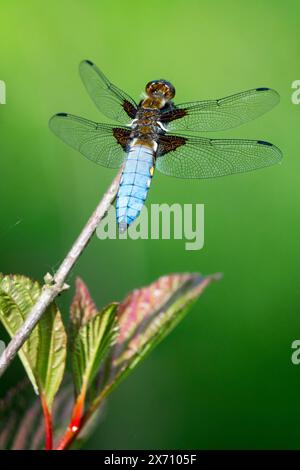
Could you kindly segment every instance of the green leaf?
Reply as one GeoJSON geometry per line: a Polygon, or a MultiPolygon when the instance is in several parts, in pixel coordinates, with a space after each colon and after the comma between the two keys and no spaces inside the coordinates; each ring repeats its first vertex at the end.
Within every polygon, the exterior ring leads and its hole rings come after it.
{"type": "Polygon", "coordinates": [[[85,285],[82,280],[78,278],[76,284],[76,293],[71,306],[71,357],[74,382],[77,396],[81,395],[85,396],[88,386],[90,385],[98,370],[102,360],[116,339],[117,333],[117,327],[116,318],[117,304],[114,303],[109,305],[99,312],[96,308],[85,285]]]}
{"type": "Polygon", "coordinates": [[[149,286],[134,291],[120,304],[117,314],[119,329],[119,336],[111,354],[108,359],[106,366],[109,370],[108,377],[102,386],[102,390],[112,390],[127,373],[134,369],[147,354],[181,321],[197,298],[201,295],[205,287],[214,280],[219,279],[219,275],[203,277],[198,274],[187,274],[165,275],[149,286]]]}
{"type": "MultiPolygon", "coordinates": [[[[51,409],[54,397],[60,385],[64,372],[66,356],[66,335],[59,310],[53,302],[43,315],[37,326],[35,327],[30,336],[18,353],[30,380],[36,392],[40,394],[45,398],[48,408],[51,409]]],[[[11,337],[13,337],[20,328],[40,294],[42,289],[39,284],[24,276],[18,275],[9,275],[5,276],[0,274],[0,320],[11,337]]]]}

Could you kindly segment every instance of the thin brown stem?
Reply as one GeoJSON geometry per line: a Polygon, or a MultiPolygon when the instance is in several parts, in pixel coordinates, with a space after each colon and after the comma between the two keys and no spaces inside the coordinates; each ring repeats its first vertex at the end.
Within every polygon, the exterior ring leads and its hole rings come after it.
{"type": "Polygon", "coordinates": [[[0,357],[0,378],[12,361],[21,347],[30,335],[32,331],[48,307],[58,295],[67,287],[64,282],[94,233],[98,225],[105,215],[116,196],[118,190],[122,169],[120,170],[83,229],[67,255],[54,275],[50,282],[46,282],[40,295],[22,326],[12,339],[0,357]]]}

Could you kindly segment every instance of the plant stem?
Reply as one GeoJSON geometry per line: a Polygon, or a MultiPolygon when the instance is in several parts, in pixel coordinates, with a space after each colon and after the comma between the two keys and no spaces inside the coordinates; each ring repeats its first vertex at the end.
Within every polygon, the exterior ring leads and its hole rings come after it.
{"type": "MultiPolygon", "coordinates": [[[[82,395],[81,400],[76,400],[73,409],[71,421],[65,433],[62,438],[59,442],[55,450],[64,450],[68,449],[82,430],[94,413],[99,407],[108,394],[113,390],[116,385],[117,380],[121,375],[121,369],[116,376],[114,381],[108,383],[97,397],[91,404],[89,408],[79,421],[77,421],[78,425],[73,426],[74,422],[73,417],[78,417],[78,401],[83,401],[86,395],[82,395]]],[[[80,407],[83,411],[83,402],[80,407]]]]}
{"type": "MultiPolygon", "coordinates": [[[[65,433],[56,448],[56,450],[65,450],[69,448],[83,428],[92,416],[93,414],[98,408],[101,403],[111,390],[114,384],[110,384],[105,387],[101,393],[88,410],[84,415],[78,424],[78,426],[72,426],[72,420],[65,433]]],[[[76,408],[77,401],[75,405],[76,408]]]]}
{"type": "Polygon", "coordinates": [[[52,421],[52,417],[47,405],[46,401],[44,396],[41,396],[41,401],[44,418],[45,434],[45,450],[52,450],[53,446],[53,434],[52,421]]]}
{"type": "Polygon", "coordinates": [[[95,231],[98,225],[103,218],[116,197],[122,172],[122,167],[118,173],[91,216],[57,271],[51,280],[51,283],[46,283],[43,288],[42,292],[22,326],[12,339],[0,357],[0,377],[1,377],[16,355],[18,351],[27,339],[47,308],[60,293],[67,288],[65,281],[71,270],[84,250],[95,231]]]}

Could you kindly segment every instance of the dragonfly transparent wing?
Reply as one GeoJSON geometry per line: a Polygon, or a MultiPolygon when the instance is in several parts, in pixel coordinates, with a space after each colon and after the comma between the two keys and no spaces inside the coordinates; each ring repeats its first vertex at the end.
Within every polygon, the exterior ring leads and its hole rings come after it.
{"type": "Polygon", "coordinates": [[[108,118],[124,124],[128,124],[135,117],[137,106],[134,100],[128,95],[110,82],[98,68],[91,61],[85,60],[80,63],[79,70],[82,80],[90,96],[99,110],[108,118]]]}
{"type": "Polygon", "coordinates": [[[228,139],[211,139],[192,137],[181,135],[169,134],[161,136],[158,151],[158,156],[156,162],[156,168],[162,173],[171,176],[182,178],[210,178],[250,171],[276,164],[281,160],[282,156],[281,151],[275,146],[268,142],[256,140],[228,139]]]}
{"type": "Polygon", "coordinates": [[[49,122],[50,129],[61,139],[66,143],[81,153],[87,158],[92,161],[103,166],[111,168],[119,168],[124,161],[126,148],[130,132],[130,129],[125,127],[114,127],[110,125],[97,123],[72,115],[64,113],[60,113],[52,117],[49,122]]]}
{"type": "Polygon", "coordinates": [[[229,129],[240,125],[256,118],[273,108],[280,100],[279,94],[275,90],[267,88],[257,88],[229,96],[221,99],[180,104],[162,114],[160,119],[163,124],[167,126],[168,130],[203,131],[219,131],[229,129]]]}

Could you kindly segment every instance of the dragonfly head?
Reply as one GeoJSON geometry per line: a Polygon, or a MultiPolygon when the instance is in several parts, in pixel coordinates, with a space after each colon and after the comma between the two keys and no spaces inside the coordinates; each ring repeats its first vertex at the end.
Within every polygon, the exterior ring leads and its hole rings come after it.
{"type": "Polygon", "coordinates": [[[150,97],[157,98],[161,98],[165,100],[166,101],[172,100],[174,98],[175,94],[175,89],[173,85],[169,82],[165,80],[161,79],[159,80],[154,80],[147,83],[145,90],[148,96],[150,97]]]}

